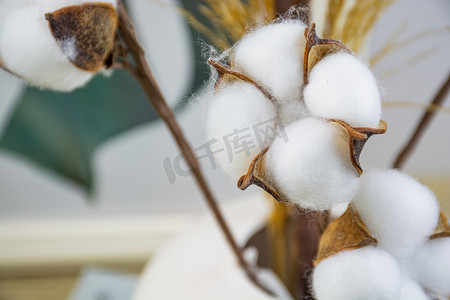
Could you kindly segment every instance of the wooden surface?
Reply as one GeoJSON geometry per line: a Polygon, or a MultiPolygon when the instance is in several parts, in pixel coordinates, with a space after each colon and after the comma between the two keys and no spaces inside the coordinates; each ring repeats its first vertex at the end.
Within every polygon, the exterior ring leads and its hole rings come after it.
{"type": "Polygon", "coordinates": [[[66,300],[75,284],[78,276],[64,276],[62,277],[25,278],[6,279],[4,278],[0,279],[0,300],[66,300]]]}

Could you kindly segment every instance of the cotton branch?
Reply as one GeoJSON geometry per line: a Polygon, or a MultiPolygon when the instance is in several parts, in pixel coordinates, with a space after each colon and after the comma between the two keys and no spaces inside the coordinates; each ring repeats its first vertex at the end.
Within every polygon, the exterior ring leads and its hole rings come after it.
{"type": "MultiPolygon", "coordinates": [[[[408,142],[403,148],[397,157],[393,164],[393,168],[398,169],[402,169],[418,144],[425,131],[429,126],[431,122],[435,115],[436,110],[427,110],[423,115],[414,132],[410,138],[408,142]]],[[[439,90],[430,104],[430,106],[435,107],[441,107],[442,104],[450,88],[450,74],[444,83],[439,90]]]]}
{"type": "Polygon", "coordinates": [[[122,3],[119,0],[118,5],[119,29],[119,35],[126,47],[126,51],[132,56],[135,65],[123,64],[124,68],[135,76],[138,81],[147,95],[150,102],[158,114],[168,127],[192,172],[197,183],[225,236],[237,259],[239,264],[245,271],[250,280],[262,289],[267,291],[258,281],[255,275],[243,257],[241,248],[239,247],[232,234],[205,179],[198,162],[193,151],[185,137],[183,132],[160,90],[150,69],[146,60],[144,51],[138,41],[134,27],[128,14],[122,3]]]}

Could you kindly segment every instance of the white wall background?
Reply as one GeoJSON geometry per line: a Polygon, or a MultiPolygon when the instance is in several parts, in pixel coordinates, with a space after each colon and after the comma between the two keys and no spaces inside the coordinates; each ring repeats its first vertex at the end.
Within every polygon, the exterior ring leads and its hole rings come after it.
{"type": "MultiPolygon", "coordinates": [[[[174,158],[179,152],[161,121],[151,124],[138,127],[103,144],[95,154],[94,165],[98,185],[95,200],[91,203],[86,202],[85,196],[81,190],[16,157],[0,152],[0,220],[6,220],[93,217],[99,215],[138,214],[158,212],[196,210],[205,208],[200,192],[191,178],[178,177],[174,184],[170,185],[164,171],[163,162],[166,157],[174,158]]],[[[146,32],[142,37],[148,51],[151,55],[150,60],[164,92],[169,99],[177,99],[182,93],[192,70],[189,47],[186,38],[187,26],[173,8],[150,0],[134,0],[131,11],[137,19],[138,30],[145,28],[146,32]]],[[[386,100],[396,100],[427,103],[450,71],[450,34],[430,36],[387,57],[374,69],[386,90],[386,100]],[[432,54],[413,66],[404,67],[412,57],[427,49],[433,49],[432,54]],[[401,71],[392,76],[385,76],[390,68],[404,66],[401,71]]],[[[391,33],[404,24],[408,25],[401,38],[410,36],[428,29],[450,26],[450,2],[446,0],[398,0],[385,13],[376,27],[372,41],[372,52],[376,51],[385,44],[391,33]]],[[[420,177],[450,177],[450,114],[441,113],[434,121],[408,165],[406,171],[420,177]]],[[[372,138],[367,145],[362,158],[363,166],[388,167],[402,145],[407,139],[421,114],[421,110],[410,108],[384,110],[384,118],[389,124],[388,134],[372,138]]],[[[220,202],[259,191],[253,187],[245,192],[238,190],[235,183],[219,169],[213,170],[207,160],[201,160],[207,178],[220,202]]],[[[180,122],[193,146],[198,147],[206,142],[203,133],[200,108],[193,106],[178,115],[180,122]]],[[[0,71],[0,133],[14,104],[13,100],[19,81],[0,71]]],[[[450,107],[450,100],[445,104],[450,107]]]]}

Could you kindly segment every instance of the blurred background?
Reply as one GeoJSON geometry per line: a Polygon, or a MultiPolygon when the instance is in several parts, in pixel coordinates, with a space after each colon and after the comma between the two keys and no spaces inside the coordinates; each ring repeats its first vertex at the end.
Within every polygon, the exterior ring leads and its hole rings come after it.
{"type": "MultiPolygon", "coordinates": [[[[85,87],[67,95],[43,91],[28,86],[0,69],[0,300],[43,299],[127,299],[127,292],[132,290],[138,274],[155,251],[206,209],[204,201],[192,178],[182,172],[174,176],[170,169],[179,152],[165,126],[157,117],[134,79],[122,71],[97,77],[85,87]],[[106,286],[121,286],[122,298],[112,298],[97,289],[106,286]],[[82,293],[91,289],[97,291],[91,296],[82,293]]],[[[389,125],[388,132],[369,141],[362,156],[362,165],[366,168],[385,168],[391,165],[396,155],[409,137],[422,114],[424,105],[430,101],[450,72],[450,2],[445,0],[396,0],[382,15],[376,25],[365,54],[368,60],[394,39],[410,41],[382,58],[373,68],[385,92],[383,118],[389,125]]],[[[127,4],[155,75],[164,93],[173,108],[193,148],[199,148],[206,143],[202,120],[202,106],[190,100],[193,94],[201,94],[201,86],[208,76],[208,69],[200,52],[202,40],[209,42],[197,30],[192,28],[176,7],[183,7],[196,15],[195,7],[202,1],[152,0],[129,0],[127,4]]],[[[407,172],[431,187],[438,196],[445,212],[450,214],[450,102],[446,101],[405,168],[407,172]]],[[[205,158],[200,162],[216,197],[223,203],[248,197],[261,191],[252,187],[243,193],[229,177],[205,158]]]]}

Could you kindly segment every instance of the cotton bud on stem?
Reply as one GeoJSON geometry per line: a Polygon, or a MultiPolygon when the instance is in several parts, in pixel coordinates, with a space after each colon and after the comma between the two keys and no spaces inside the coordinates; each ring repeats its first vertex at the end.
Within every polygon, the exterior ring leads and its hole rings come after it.
{"type": "Polygon", "coordinates": [[[115,9],[112,4],[104,3],[86,3],[62,8],[54,12],[45,14],[45,18],[48,20],[51,31],[58,44],[63,52],[75,66],[87,71],[96,72],[103,67],[108,57],[113,51],[115,40],[115,33],[117,25],[117,17],[115,9]]]}

